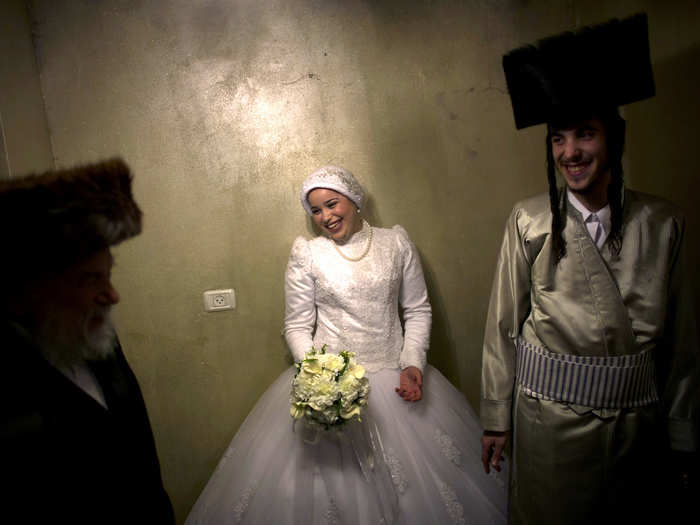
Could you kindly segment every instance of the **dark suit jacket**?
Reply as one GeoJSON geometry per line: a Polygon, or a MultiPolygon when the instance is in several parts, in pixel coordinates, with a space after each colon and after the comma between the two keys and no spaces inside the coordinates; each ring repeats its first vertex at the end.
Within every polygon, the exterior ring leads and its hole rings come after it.
{"type": "Polygon", "coordinates": [[[103,390],[108,409],[102,406],[47,362],[38,351],[11,323],[0,319],[0,480],[0,521],[16,514],[6,523],[174,523],[172,506],[163,486],[153,437],[144,402],[136,379],[119,347],[113,357],[103,361],[89,363],[103,390]]]}

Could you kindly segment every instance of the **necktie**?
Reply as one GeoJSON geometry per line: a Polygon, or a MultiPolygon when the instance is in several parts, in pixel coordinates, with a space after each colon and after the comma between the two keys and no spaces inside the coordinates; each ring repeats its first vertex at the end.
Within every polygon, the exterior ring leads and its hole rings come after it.
{"type": "Polygon", "coordinates": [[[598,246],[600,239],[602,235],[602,226],[600,220],[596,214],[592,213],[587,220],[587,227],[590,235],[595,245],[598,246]]]}

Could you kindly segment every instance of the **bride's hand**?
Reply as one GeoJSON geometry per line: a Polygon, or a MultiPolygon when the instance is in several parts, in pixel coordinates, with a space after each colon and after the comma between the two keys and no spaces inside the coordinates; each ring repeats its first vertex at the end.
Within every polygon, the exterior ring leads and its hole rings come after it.
{"type": "Polygon", "coordinates": [[[421,371],[416,366],[409,366],[401,371],[400,378],[400,386],[394,390],[406,401],[419,401],[422,397],[422,384],[423,384],[421,371]]]}

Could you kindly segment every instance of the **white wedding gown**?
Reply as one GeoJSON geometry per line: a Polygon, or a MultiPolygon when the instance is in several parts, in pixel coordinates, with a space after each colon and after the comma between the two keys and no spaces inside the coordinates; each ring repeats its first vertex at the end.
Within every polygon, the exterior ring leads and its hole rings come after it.
{"type": "Polygon", "coordinates": [[[285,337],[297,362],[313,346],[328,345],[327,351],[355,351],[357,361],[367,369],[371,389],[368,406],[360,423],[344,432],[320,431],[317,435],[297,422],[294,430],[289,412],[289,395],[295,367],[288,369],[266,391],[241,426],[188,517],[186,524],[359,524],[497,524],[506,522],[507,472],[484,474],[481,462],[481,424],[462,394],[426,361],[431,318],[423,274],[417,253],[403,228],[371,228],[366,224],[340,249],[349,259],[360,256],[370,241],[370,251],[360,261],[350,261],[340,255],[331,241],[320,236],[310,241],[296,239],[287,267],[285,337]],[[413,404],[402,400],[393,389],[399,384],[400,369],[412,365],[424,370],[423,399],[413,404]],[[398,309],[402,307],[403,329],[398,309]]]}

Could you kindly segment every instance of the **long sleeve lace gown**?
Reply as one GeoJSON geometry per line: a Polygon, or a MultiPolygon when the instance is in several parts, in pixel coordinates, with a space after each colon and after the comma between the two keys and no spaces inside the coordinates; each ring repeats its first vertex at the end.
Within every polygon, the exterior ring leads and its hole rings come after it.
{"type": "Polygon", "coordinates": [[[289,393],[295,367],[288,369],[270,386],[243,423],[189,515],[187,524],[389,524],[494,524],[506,522],[507,474],[484,474],[480,461],[482,428],[465,398],[434,368],[425,363],[432,315],[419,257],[405,230],[398,225],[390,229],[372,228],[367,223],[341,248],[322,236],[309,241],[300,237],[294,242],[286,272],[286,300],[285,337],[296,361],[312,348],[326,345],[329,351],[351,350],[367,371],[372,392],[361,425],[370,425],[376,430],[381,457],[374,458],[386,467],[391,491],[398,502],[397,512],[389,517],[378,501],[379,490],[361,467],[350,440],[341,433],[323,431],[313,440],[298,425],[294,431],[289,413],[289,393]],[[414,365],[424,372],[423,399],[415,404],[404,401],[395,392],[401,369],[414,365]],[[370,242],[369,252],[359,258],[370,242]]]}

